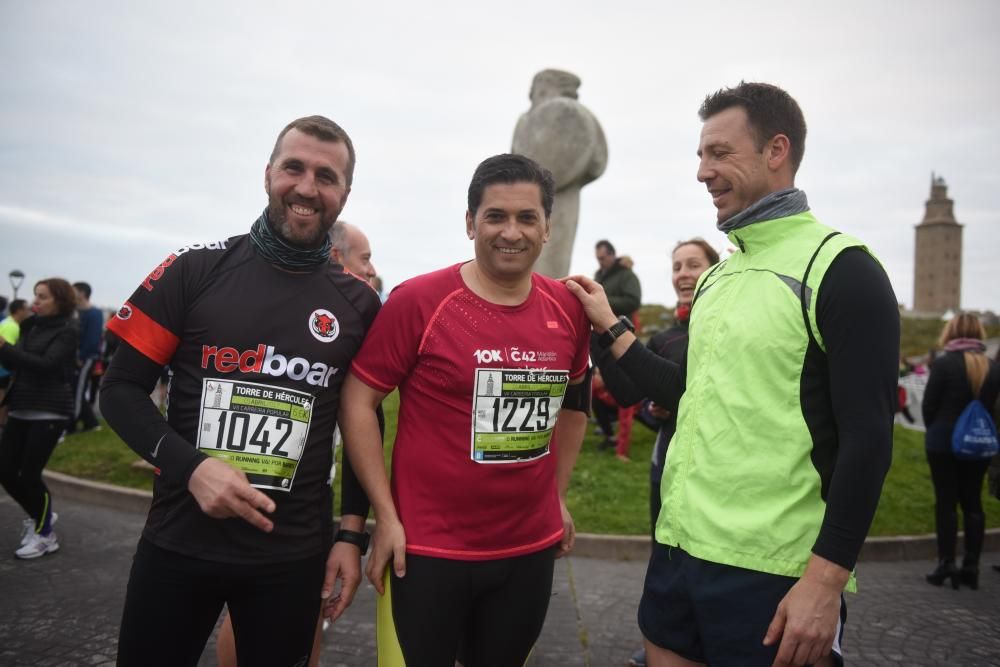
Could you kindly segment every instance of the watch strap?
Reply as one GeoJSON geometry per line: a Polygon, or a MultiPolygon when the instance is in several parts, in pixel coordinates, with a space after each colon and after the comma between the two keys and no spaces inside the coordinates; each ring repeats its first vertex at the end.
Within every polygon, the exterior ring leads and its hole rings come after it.
{"type": "Polygon", "coordinates": [[[367,553],[370,541],[370,535],[366,532],[362,532],[344,529],[339,529],[335,536],[334,542],[346,542],[354,545],[358,547],[362,556],[367,553]]]}
{"type": "Polygon", "coordinates": [[[615,340],[625,333],[625,331],[634,331],[634,327],[628,317],[623,315],[619,317],[618,321],[610,327],[598,337],[598,343],[603,348],[607,348],[611,346],[615,340]]]}

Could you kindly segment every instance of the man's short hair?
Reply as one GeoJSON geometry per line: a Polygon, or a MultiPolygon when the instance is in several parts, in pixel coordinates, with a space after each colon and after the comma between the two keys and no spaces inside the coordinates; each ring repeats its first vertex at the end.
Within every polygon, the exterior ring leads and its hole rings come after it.
{"type": "Polygon", "coordinates": [[[277,138],[269,160],[269,165],[273,163],[279,152],[282,139],[290,130],[295,129],[307,135],[312,136],[322,141],[333,142],[343,142],[348,152],[348,160],[345,177],[347,186],[350,187],[352,182],[355,163],[355,152],[352,141],[346,132],[337,124],[328,118],[318,115],[314,115],[297,119],[289,123],[279,134],[277,138]]]}
{"type": "Polygon", "coordinates": [[[595,251],[604,248],[609,255],[615,256],[616,252],[615,248],[609,240],[603,239],[598,241],[595,245],[595,251]]]}
{"type": "Polygon", "coordinates": [[[19,313],[23,310],[28,307],[26,300],[22,299],[15,299],[10,302],[8,309],[9,315],[13,316],[19,313]]]}
{"type": "Polygon", "coordinates": [[[481,203],[485,188],[496,183],[511,184],[526,182],[538,184],[540,190],[542,203],[546,219],[550,218],[554,200],[555,184],[551,172],[526,156],[514,154],[501,154],[486,159],[477,166],[468,189],[468,211],[474,216],[481,203]]]}
{"type": "Polygon", "coordinates": [[[345,258],[350,254],[350,248],[347,239],[348,223],[338,220],[331,227],[328,233],[332,246],[344,255],[345,258]]]}
{"type": "Polygon", "coordinates": [[[92,290],[91,286],[86,282],[73,282],[73,287],[78,290],[89,300],[91,298],[92,290]]]}
{"type": "Polygon", "coordinates": [[[733,107],[740,107],[745,110],[757,150],[763,151],[765,144],[778,133],[787,136],[790,142],[790,156],[793,175],[797,171],[804,154],[807,129],[803,114],[797,102],[784,90],[771,84],[741,81],[736,87],[721,89],[706,97],[699,110],[699,116],[703,122],[720,112],[733,107]]]}

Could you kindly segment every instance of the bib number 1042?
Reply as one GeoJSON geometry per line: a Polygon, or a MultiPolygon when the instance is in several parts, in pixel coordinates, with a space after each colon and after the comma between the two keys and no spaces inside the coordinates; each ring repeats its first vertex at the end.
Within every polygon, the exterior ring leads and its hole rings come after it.
{"type": "Polygon", "coordinates": [[[550,398],[546,397],[506,397],[493,400],[492,410],[493,414],[492,425],[494,432],[539,432],[548,430],[550,398]]]}
{"type": "Polygon", "coordinates": [[[255,419],[248,413],[222,411],[218,416],[218,432],[215,448],[236,451],[245,451],[248,445],[259,449],[261,454],[289,457],[290,453],[282,448],[293,431],[293,421],[287,418],[254,415],[255,419]],[[274,426],[272,431],[270,425],[273,421],[274,426]],[[272,436],[278,436],[274,442],[272,436]]]}

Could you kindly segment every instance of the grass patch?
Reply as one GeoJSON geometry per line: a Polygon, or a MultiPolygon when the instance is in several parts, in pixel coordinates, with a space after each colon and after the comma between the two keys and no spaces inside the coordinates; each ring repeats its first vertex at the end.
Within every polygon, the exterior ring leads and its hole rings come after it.
{"type": "Polygon", "coordinates": [[[149,471],[133,469],[131,464],[141,459],[104,423],[101,431],[74,434],[66,437],[65,441],[57,446],[47,466],[48,469],[86,479],[137,489],[151,490],[153,477],[149,471]]]}
{"type": "MultiPolygon", "coordinates": [[[[644,535],[648,533],[649,462],[655,434],[637,422],[632,431],[631,463],[624,463],[616,459],[612,451],[599,452],[596,447],[600,438],[588,432],[571,484],[568,502],[579,532],[644,535]]],[[[922,434],[896,426],[893,459],[870,534],[874,536],[931,533],[934,529],[932,484],[924,455],[922,434]]],[[[49,463],[49,469],[80,477],[138,489],[152,489],[152,474],[129,467],[138,457],[106,426],[102,431],[69,436],[55,451],[49,463]]],[[[387,442],[391,443],[395,436],[398,407],[398,393],[393,392],[384,403],[387,426],[387,442]]],[[[984,501],[988,527],[1000,527],[1000,503],[988,498],[984,501]]],[[[390,457],[391,447],[386,448],[386,461],[390,457]]],[[[339,507],[339,483],[335,491],[339,507]]]]}

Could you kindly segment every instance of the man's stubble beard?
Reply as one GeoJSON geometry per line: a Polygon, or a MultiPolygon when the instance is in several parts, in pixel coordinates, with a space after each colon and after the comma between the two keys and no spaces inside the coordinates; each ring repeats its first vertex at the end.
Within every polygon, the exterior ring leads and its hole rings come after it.
{"type": "Polygon", "coordinates": [[[283,203],[270,201],[268,207],[268,218],[273,232],[289,245],[305,249],[313,249],[321,246],[326,235],[336,219],[335,215],[332,220],[328,220],[328,216],[321,217],[321,221],[316,233],[305,239],[296,238],[292,227],[288,222],[283,203]]]}

